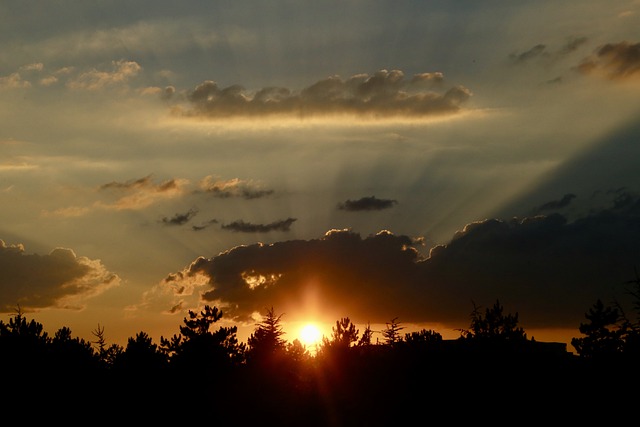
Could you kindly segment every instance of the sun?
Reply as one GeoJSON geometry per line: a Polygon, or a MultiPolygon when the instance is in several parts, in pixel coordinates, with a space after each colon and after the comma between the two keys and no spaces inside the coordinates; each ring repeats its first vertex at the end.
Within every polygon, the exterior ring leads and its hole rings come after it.
{"type": "Polygon", "coordinates": [[[320,341],[321,337],[321,332],[317,325],[313,323],[306,323],[300,328],[299,333],[299,338],[302,344],[306,346],[311,346],[315,345],[320,341]]]}

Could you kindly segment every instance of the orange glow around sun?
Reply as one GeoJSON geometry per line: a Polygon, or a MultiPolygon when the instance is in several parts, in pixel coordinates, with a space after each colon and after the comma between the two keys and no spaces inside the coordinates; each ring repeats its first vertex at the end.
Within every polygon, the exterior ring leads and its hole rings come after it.
{"type": "Polygon", "coordinates": [[[299,339],[302,344],[308,347],[313,346],[319,343],[322,337],[322,333],[317,325],[313,323],[306,323],[299,329],[299,339]]]}

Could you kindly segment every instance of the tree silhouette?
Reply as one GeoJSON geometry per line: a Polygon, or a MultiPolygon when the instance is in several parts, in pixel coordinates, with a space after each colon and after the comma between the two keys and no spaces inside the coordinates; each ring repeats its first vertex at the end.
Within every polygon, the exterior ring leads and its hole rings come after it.
{"type": "Polygon", "coordinates": [[[306,346],[302,344],[300,340],[296,338],[291,342],[286,344],[286,352],[290,359],[294,363],[301,363],[309,361],[311,355],[306,346]]]}
{"type": "Polygon", "coordinates": [[[53,369],[62,371],[68,374],[70,370],[77,371],[95,370],[100,366],[101,360],[93,348],[91,343],[82,339],[72,337],[72,330],[67,327],[61,327],[54,335],[50,343],[50,350],[52,357],[53,369]]]}
{"type": "Polygon", "coordinates": [[[358,340],[359,331],[349,318],[350,317],[344,317],[336,321],[336,325],[332,329],[332,335],[330,340],[325,337],[323,339],[322,348],[347,349],[355,342],[358,340]]]}
{"type": "MultiPolygon", "coordinates": [[[[545,398],[560,402],[566,393],[587,391],[589,402],[597,403],[599,398],[610,398],[616,386],[637,379],[637,358],[621,359],[632,363],[590,363],[591,359],[613,361],[608,356],[630,352],[629,339],[637,330],[637,323],[625,317],[617,307],[607,307],[599,300],[586,315],[588,321],[579,327],[585,337],[574,341],[582,357],[563,357],[566,353],[543,353],[534,341],[527,341],[524,329],[518,326],[518,316],[505,313],[498,299],[493,306],[483,311],[474,304],[470,327],[456,340],[443,340],[439,333],[427,329],[400,335],[402,328],[396,317],[386,325],[384,344],[371,344],[372,332],[369,323],[359,340],[359,331],[347,316],[337,320],[330,339],[324,338],[318,354],[312,357],[298,339],[287,344],[281,316],[269,308],[245,344],[237,342],[236,327],[213,327],[222,317],[222,310],[207,305],[201,312],[190,311],[176,335],[169,339],[162,337],[159,346],[143,331],[128,340],[125,348],[108,344],[101,324],[94,332],[94,343],[72,337],[71,329],[63,326],[51,339],[38,322],[27,320],[20,309],[7,323],[0,321],[0,361],[8,372],[18,372],[28,386],[51,393],[50,401],[62,404],[111,400],[123,416],[140,408],[140,396],[144,396],[156,405],[169,408],[177,402],[197,408],[206,407],[231,423],[283,425],[394,425],[399,423],[398,411],[387,410],[400,401],[408,407],[407,414],[427,402],[438,405],[465,399],[465,408],[495,411],[496,398],[505,408],[536,395],[543,386],[545,398]],[[56,394],[62,381],[75,391],[56,394]],[[250,401],[239,396],[251,396],[250,401]]],[[[12,397],[25,396],[26,386],[17,394],[12,382],[12,397]]],[[[14,401],[2,399],[6,406],[14,401]]]]}
{"type": "Polygon", "coordinates": [[[621,327],[624,338],[624,353],[628,356],[632,357],[640,355],[640,277],[636,269],[634,279],[627,282],[627,284],[634,285],[627,291],[633,298],[632,310],[635,312],[635,319],[630,319],[625,313],[621,305],[616,303],[616,306],[621,314],[621,327]]]}
{"type": "Polygon", "coordinates": [[[257,324],[257,328],[249,337],[247,343],[247,357],[249,361],[260,361],[265,362],[270,360],[277,359],[282,356],[286,349],[286,341],[281,337],[285,334],[281,322],[282,315],[276,315],[272,306],[267,311],[263,320],[257,324]]]}
{"type": "Polygon", "coordinates": [[[122,346],[115,344],[108,345],[104,333],[104,327],[101,327],[99,323],[97,327],[92,333],[96,338],[96,341],[93,342],[97,346],[97,350],[99,358],[106,366],[112,366],[123,351],[122,346]]]}
{"type": "Polygon", "coordinates": [[[598,299],[585,315],[589,323],[580,323],[579,331],[586,336],[579,338],[573,338],[571,343],[581,357],[598,359],[605,358],[621,353],[624,347],[624,330],[618,326],[620,315],[618,308],[609,306],[605,307],[602,301],[598,299]]]}
{"type": "Polygon", "coordinates": [[[147,333],[141,331],[133,338],[129,338],[126,346],[123,352],[115,359],[114,368],[126,370],[132,373],[153,372],[157,372],[166,366],[168,362],[166,354],[160,351],[158,347],[152,340],[147,333]]]}
{"type": "Polygon", "coordinates": [[[495,342],[499,341],[503,342],[526,341],[527,337],[524,329],[518,326],[518,313],[512,314],[504,314],[504,308],[497,299],[492,308],[487,308],[484,315],[480,312],[480,308],[473,303],[473,310],[471,314],[471,320],[470,329],[466,330],[461,330],[462,337],[474,341],[491,341],[495,342]]]}
{"type": "Polygon", "coordinates": [[[402,340],[400,333],[401,330],[404,329],[397,321],[397,317],[391,320],[391,321],[386,323],[386,329],[381,333],[385,339],[385,344],[389,346],[393,346],[402,340]]]}
{"type": "Polygon", "coordinates": [[[422,329],[416,332],[406,333],[404,338],[404,342],[411,345],[421,345],[423,344],[428,345],[441,343],[443,339],[441,334],[432,330],[422,329]]]}
{"type": "Polygon", "coordinates": [[[8,367],[8,369],[34,373],[43,372],[47,370],[46,364],[49,360],[47,357],[47,351],[50,340],[42,324],[32,320],[28,322],[21,309],[18,305],[16,313],[7,324],[0,320],[0,366],[8,367]]]}
{"type": "Polygon", "coordinates": [[[244,356],[245,344],[238,341],[237,336],[237,326],[229,327],[221,327],[215,332],[210,331],[211,326],[222,318],[223,312],[217,308],[206,305],[200,313],[189,310],[188,316],[183,319],[184,325],[180,326],[180,334],[176,335],[169,339],[161,337],[160,349],[169,357],[170,364],[177,368],[191,370],[202,370],[208,372],[223,370],[235,364],[242,362],[244,356]]]}
{"type": "Polygon", "coordinates": [[[368,346],[372,344],[373,331],[370,326],[370,323],[367,323],[367,325],[364,330],[362,335],[357,344],[357,345],[361,347],[364,346],[368,346]]]}

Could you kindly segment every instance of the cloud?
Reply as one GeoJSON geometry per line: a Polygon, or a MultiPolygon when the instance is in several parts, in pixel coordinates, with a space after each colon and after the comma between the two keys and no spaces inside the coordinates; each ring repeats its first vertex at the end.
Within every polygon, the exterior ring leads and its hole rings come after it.
{"type": "Polygon", "coordinates": [[[569,193],[564,195],[560,200],[556,200],[550,201],[539,206],[534,210],[537,211],[553,210],[560,209],[566,207],[571,203],[573,199],[578,197],[574,194],[569,193]]]}
{"type": "Polygon", "coordinates": [[[183,225],[190,221],[193,217],[197,215],[197,210],[191,209],[184,213],[176,213],[172,218],[164,217],[160,218],[160,222],[166,225],[183,225]]]}
{"type": "Polygon", "coordinates": [[[219,221],[216,219],[212,219],[210,220],[205,222],[200,224],[201,225],[193,225],[192,228],[195,231],[200,231],[205,229],[214,224],[217,224],[219,221]]]}
{"type": "MultiPolygon", "coordinates": [[[[53,86],[61,82],[69,89],[94,91],[107,88],[126,88],[126,84],[140,73],[142,68],[136,61],[119,60],[111,62],[111,69],[107,70],[93,68],[84,72],[78,72],[75,67],[65,67],[59,68],[52,72],[45,72],[46,66],[42,63],[32,63],[21,66],[14,72],[6,76],[0,76],[0,89],[29,89],[36,83],[43,87],[53,86]]],[[[165,97],[164,92],[171,92],[168,88],[164,90],[156,88],[155,94],[161,93],[165,97]]],[[[140,93],[145,93],[145,89],[140,89],[140,93]]]]}
{"type": "Polygon", "coordinates": [[[615,43],[608,43],[598,48],[591,56],[587,58],[578,66],[578,70],[583,73],[600,75],[611,80],[636,79],[640,77],[640,43],[633,43],[626,41],[615,43]]]}
{"type": "Polygon", "coordinates": [[[101,185],[100,187],[101,191],[103,189],[115,188],[120,189],[132,189],[145,187],[151,185],[152,176],[150,175],[144,177],[136,179],[129,180],[125,182],[118,182],[114,181],[101,185]]]}
{"type": "Polygon", "coordinates": [[[264,233],[274,231],[278,231],[289,232],[291,225],[298,219],[294,218],[286,218],[288,219],[276,221],[268,224],[253,224],[240,220],[234,221],[228,224],[223,224],[220,228],[236,232],[253,233],[264,233]]]}
{"type": "Polygon", "coordinates": [[[31,83],[28,81],[23,79],[21,75],[17,72],[11,74],[7,76],[0,76],[0,89],[14,89],[27,88],[31,87],[31,83]]]}
{"type": "Polygon", "coordinates": [[[178,286],[181,280],[199,283],[209,289],[202,293],[203,300],[220,304],[230,316],[245,320],[253,312],[267,306],[279,307],[281,311],[295,311],[310,292],[315,296],[318,305],[331,316],[344,315],[359,321],[384,322],[397,316],[405,322],[437,322],[455,328],[467,328],[472,301],[480,305],[492,304],[497,298],[513,311],[519,312],[522,324],[527,327],[576,328],[584,319],[584,314],[598,298],[608,302],[629,300],[625,282],[633,278],[635,264],[640,261],[637,243],[640,239],[640,198],[631,195],[629,199],[571,222],[559,214],[544,215],[506,220],[490,219],[468,224],[453,236],[448,244],[433,247],[428,256],[419,254],[416,239],[386,231],[364,237],[349,230],[332,230],[319,239],[285,241],[236,247],[211,258],[199,257],[183,270],[171,276],[172,286],[178,286]]]}
{"type": "MultiPolygon", "coordinates": [[[[259,183],[249,180],[244,180],[237,178],[226,180],[216,180],[209,176],[202,179],[195,190],[190,185],[190,181],[182,178],[172,178],[158,183],[154,182],[152,175],[123,181],[113,181],[100,185],[97,190],[102,194],[103,200],[96,201],[87,206],[71,206],[43,212],[44,216],[78,217],[92,212],[96,210],[141,210],[165,200],[196,194],[210,194],[215,197],[224,198],[236,197],[250,200],[265,197],[273,194],[274,190],[266,189],[259,183]]],[[[196,211],[190,211],[190,216],[183,218],[178,214],[173,218],[161,218],[160,221],[168,225],[177,223],[181,220],[190,219],[195,215],[196,211]]],[[[194,227],[194,230],[199,230],[217,221],[211,220],[202,227],[194,227]]]]}
{"type": "Polygon", "coordinates": [[[342,210],[351,211],[365,211],[380,210],[387,209],[392,207],[399,202],[395,200],[387,199],[379,199],[374,196],[369,197],[364,197],[360,199],[356,200],[347,200],[344,202],[338,204],[338,209],[342,210]]]}
{"type": "Polygon", "coordinates": [[[559,49],[559,54],[563,55],[572,53],[577,50],[588,41],[588,37],[573,37],[568,39],[567,43],[559,49]]]}
{"type": "Polygon", "coordinates": [[[538,44],[524,52],[511,54],[510,57],[513,62],[520,64],[542,56],[546,56],[548,55],[546,51],[546,45],[542,44],[538,44]]]}
{"type": "Polygon", "coordinates": [[[119,61],[112,61],[112,69],[107,71],[95,69],[95,68],[81,74],[77,77],[68,81],[67,86],[72,89],[97,90],[116,85],[120,85],[126,83],[140,72],[142,68],[136,61],[117,60],[119,61]]]}
{"type": "Polygon", "coordinates": [[[112,287],[120,284],[120,278],[105,268],[100,261],[77,256],[71,249],[56,248],[47,255],[25,254],[23,244],[7,245],[0,239],[0,311],[9,312],[15,310],[19,305],[21,309],[30,310],[52,307],[81,309],[82,300],[99,294],[112,287]]]}
{"type": "Polygon", "coordinates": [[[104,209],[127,210],[137,210],[145,208],[161,200],[169,199],[183,195],[187,186],[190,181],[183,179],[169,179],[157,184],[153,183],[150,175],[145,177],[125,182],[111,182],[100,186],[99,190],[114,190],[125,193],[125,195],[110,203],[100,202],[95,203],[93,206],[104,209]]]}
{"type": "Polygon", "coordinates": [[[30,63],[32,64],[27,64],[20,67],[21,72],[22,71],[42,71],[44,67],[44,63],[30,63]]]}
{"type": "Polygon", "coordinates": [[[317,82],[297,92],[281,87],[266,87],[251,94],[238,84],[221,89],[215,81],[206,81],[200,84],[187,95],[191,107],[182,112],[187,116],[214,117],[235,117],[260,116],[277,114],[299,117],[308,117],[322,115],[340,115],[344,114],[381,117],[392,116],[407,116],[412,117],[439,114],[449,114],[457,112],[472,95],[468,89],[462,86],[454,86],[443,92],[441,88],[444,78],[442,73],[424,73],[418,74],[407,80],[401,70],[381,70],[372,75],[358,74],[344,80],[338,76],[332,76],[317,82]]]}
{"type": "Polygon", "coordinates": [[[525,51],[517,53],[513,53],[509,55],[509,59],[515,64],[522,65],[535,61],[542,61],[543,64],[549,65],[554,61],[558,60],[575,52],[589,40],[585,37],[572,37],[568,39],[566,43],[556,50],[550,50],[548,46],[544,44],[537,44],[525,51]]]}
{"type": "Polygon", "coordinates": [[[263,188],[261,184],[255,182],[250,180],[244,180],[237,178],[226,180],[217,179],[212,176],[207,176],[202,179],[199,185],[201,191],[212,195],[216,197],[223,198],[238,197],[246,199],[253,199],[265,197],[273,194],[273,190],[263,188]]]}

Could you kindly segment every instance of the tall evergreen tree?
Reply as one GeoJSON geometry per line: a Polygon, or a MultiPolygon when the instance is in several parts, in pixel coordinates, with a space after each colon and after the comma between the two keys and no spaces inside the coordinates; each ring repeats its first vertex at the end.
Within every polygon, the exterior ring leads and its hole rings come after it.
{"type": "Polygon", "coordinates": [[[281,337],[285,334],[281,322],[282,314],[276,315],[273,306],[266,313],[262,321],[258,323],[255,330],[248,339],[247,344],[247,358],[251,361],[266,361],[283,354],[286,348],[286,341],[281,337]]]}
{"type": "Polygon", "coordinates": [[[390,346],[394,345],[402,340],[400,333],[401,330],[404,329],[398,321],[397,323],[397,317],[386,323],[386,329],[381,333],[385,339],[385,344],[390,346]]]}

